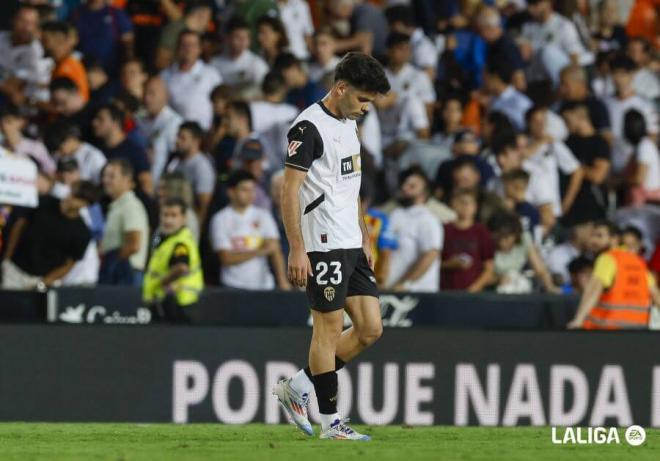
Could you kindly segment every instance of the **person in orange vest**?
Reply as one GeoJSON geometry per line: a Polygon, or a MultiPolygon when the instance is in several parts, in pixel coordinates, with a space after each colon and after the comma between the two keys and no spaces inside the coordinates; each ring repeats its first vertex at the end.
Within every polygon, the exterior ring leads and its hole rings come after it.
{"type": "Polygon", "coordinates": [[[607,330],[630,329],[648,329],[650,310],[653,301],[660,306],[660,293],[655,281],[642,258],[628,249],[618,245],[618,230],[614,224],[608,221],[600,221],[594,225],[592,241],[601,251],[595,262],[593,274],[584,291],[575,316],[566,328],[573,329],[579,328],[607,330]]]}

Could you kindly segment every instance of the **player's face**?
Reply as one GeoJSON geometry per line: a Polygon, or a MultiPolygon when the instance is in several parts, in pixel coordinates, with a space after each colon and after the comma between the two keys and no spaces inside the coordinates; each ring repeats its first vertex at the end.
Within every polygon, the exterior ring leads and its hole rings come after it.
{"type": "Polygon", "coordinates": [[[369,109],[369,105],[376,97],[378,93],[372,92],[368,92],[359,90],[347,85],[340,101],[339,108],[343,117],[353,120],[357,120],[367,113],[369,109]]]}
{"type": "Polygon", "coordinates": [[[169,234],[173,233],[179,230],[185,223],[185,215],[179,206],[172,206],[168,207],[164,207],[160,213],[160,217],[161,227],[164,233],[169,234]]]}

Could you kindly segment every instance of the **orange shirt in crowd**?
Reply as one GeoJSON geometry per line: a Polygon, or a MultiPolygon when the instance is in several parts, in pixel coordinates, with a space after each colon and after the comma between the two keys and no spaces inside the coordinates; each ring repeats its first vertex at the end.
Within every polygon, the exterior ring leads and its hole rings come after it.
{"type": "Polygon", "coordinates": [[[81,62],[72,56],[69,56],[57,64],[52,73],[52,79],[63,77],[72,80],[78,88],[86,103],[89,99],[89,89],[86,71],[81,62]]]}

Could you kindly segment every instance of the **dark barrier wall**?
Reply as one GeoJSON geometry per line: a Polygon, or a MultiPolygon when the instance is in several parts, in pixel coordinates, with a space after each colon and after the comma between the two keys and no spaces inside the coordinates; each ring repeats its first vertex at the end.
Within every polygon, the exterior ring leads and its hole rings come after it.
{"type": "MultiPolygon", "coordinates": [[[[371,424],[542,425],[639,425],[660,427],[660,335],[650,332],[624,333],[570,332],[460,331],[421,329],[390,329],[372,350],[340,372],[339,408],[354,420],[371,424]]],[[[120,327],[112,328],[89,326],[0,325],[0,420],[55,421],[204,422],[245,423],[255,421],[276,423],[284,419],[269,389],[279,378],[294,372],[305,360],[310,332],[307,328],[120,327]]]]}
{"type": "MultiPolygon", "coordinates": [[[[426,326],[438,326],[456,328],[479,328],[500,329],[504,328],[543,329],[562,328],[573,316],[577,301],[575,297],[544,295],[523,295],[511,296],[491,294],[470,295],[458,292],[433,294],[409,293],[382,294],[380,300],[385,325],[397,327],[426,326]]],[[[251,326],[305,326],[309,324],[309,314],[305,294],[298,292],[257,292],[211,289],[205,292],[197,307],[188,308],[196,324],[251,326]]],[[[64,288],[52,290],[49,294],[48,317],[50,321],[70,323],[137,324],[150,323],[151,317],[148,310],[141,307],[140,295],[137,289],[101,286],[94,288],[64,288]]]]}

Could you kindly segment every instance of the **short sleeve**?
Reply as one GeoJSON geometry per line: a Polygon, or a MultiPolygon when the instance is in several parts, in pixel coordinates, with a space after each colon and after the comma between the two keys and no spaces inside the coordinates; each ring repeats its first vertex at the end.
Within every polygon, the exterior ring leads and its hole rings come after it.
{"type": "Polygon", "coordinates": [[[190,248],[186,244],[182,243],[177,243],[174,248],[171,256],[169,262],[169,268],[177,264],[189,264],[190,258],[190,248]]]}
{"type": "Polygon", "coordinates": [[[223,225],[222,220],[222,215],[219,213],[212,218],[210,225],[210,235],[212,246],[215,251],[222,250],[228,250],[232,248],[230,238],[226,231],[227,231],[226,226],[223,225]]]}
{"type": "Polygon", "coordinates": [[[290,129],[287,136],[288,141],[287,154],[285,165],[292,168],[303,171],[308,171],[314,161],[323,155],[323,142],[319,132],[315,125],[309,121],[303,120],[290,129]]]}
{"type": "Polygon", "coordinates": [[[261,221],[262,225],[263,235],[264,239],[273,239],[280,240],[280,234],[274,219],[269,211],[264,210],[261,221]]]}
{"type": "Polygon", "coordinates": [[[198,163],[196,172],[197,178],[195,185],[195,194],[212,194],[215,187],[215,174],[214,169],[210,161],[205,156],[203,162],[198,163]]]}
{"type": "Polygon", "coordinates": [[[420,247],[421,251],[425,252],[433,250],[441,250],[443,245],[443,230],[440,225],[440,223],[431,215],[427,215],[422,221],[420,227],[421,238],[420,247]]]}
{"type": "Polygon", "coordinates": [[[125,214],[123,217],[123,232],[127,232],[142,231],[149,227],[146,216],[146,212],[142,203],[136,197],[130,205],[126,206],[125,210],[125,214]]]}
{"type": "Polygon", "coordinates": [[[613,257],[609,254],[606,253],[601,255],[596,259],[594,267],[593,275],[605,288],[609,288],[613,283],[616,273],[616,263],[613,257]]]}

